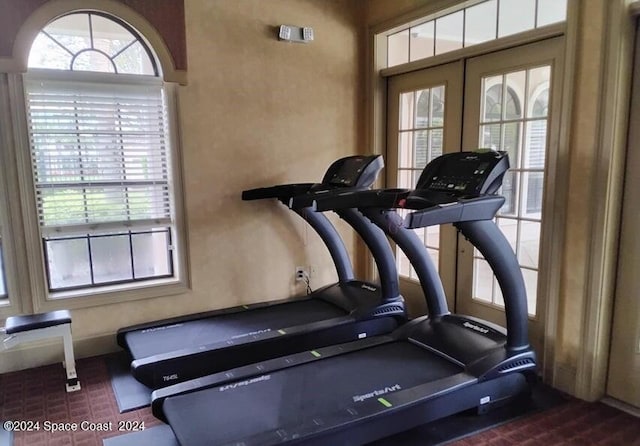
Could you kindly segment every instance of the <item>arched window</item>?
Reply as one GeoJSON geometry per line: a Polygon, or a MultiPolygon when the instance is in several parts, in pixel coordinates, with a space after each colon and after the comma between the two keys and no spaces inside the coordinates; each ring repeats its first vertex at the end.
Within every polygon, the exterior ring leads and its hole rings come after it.
{"type": "Polygon", "coordinates": [[[92,71],[96,72],[137,74],[158,76],[157,65],[151,51],[134,29],[116,18],[93,12],[68,14],[48,24],[37,36],[30,51],[28,64],[29,68],[44,68],[77,71],[92,71]]]}
{"type": "Polygon", "coordinates": [[[33,43],[29,57],[29,69],[24,78],[35,198],[49,291],[61,294],[73,290],[128,284],[141,281],[177,280],[176,255],[175,183],[173,164],[174,151],[170,128],[169,103],[166,88],[159,76],[156,58],[152,50],[132,27],[115,17],[92,11],[73,13],[57,18],[43,28],[33,43]]]}

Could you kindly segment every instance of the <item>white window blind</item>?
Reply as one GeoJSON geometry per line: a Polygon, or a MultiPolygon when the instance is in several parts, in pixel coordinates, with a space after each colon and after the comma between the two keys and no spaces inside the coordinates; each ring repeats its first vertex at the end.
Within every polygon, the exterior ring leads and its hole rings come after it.
{"type": "Polygon", "coordinates": [[[132,82],[102,83],[40,79],[28,76],[24,79],[34,181],[39,221],[43,237],[62,235],[151,228],[170,225],[172,220],[172,198],[170,180],[170,142],[162,83],[156,79],[132,82]]]}

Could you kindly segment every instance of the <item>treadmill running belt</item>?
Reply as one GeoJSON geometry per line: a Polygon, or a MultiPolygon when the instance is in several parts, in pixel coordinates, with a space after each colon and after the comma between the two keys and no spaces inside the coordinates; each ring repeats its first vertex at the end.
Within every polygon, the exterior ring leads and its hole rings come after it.
{"type": "Polygon", "coordinates": [[[421,384],[461,372],[462,368],[423,349],[408,342],[394,342],[313,362],[253,378],[249,380],[169,398],[164,401],[164,411],[180,443],[191,446],[221,444],[277,428],[309,422],[318,416],[351,406],[357,407],[358,402],[421,384]]]}
{"type": "Polygon", "coordinates": [[[300,325],[346,315],[345,311],[327,302],[317,299],[306,299],[298,301],[233,313],[195,320],[144,330],[133,331],[126,334],[126,340],[133,358],[136,359],[222,341],[232,338],[237,338],[264,330],[275,330],[281,328],[300,325]]]}

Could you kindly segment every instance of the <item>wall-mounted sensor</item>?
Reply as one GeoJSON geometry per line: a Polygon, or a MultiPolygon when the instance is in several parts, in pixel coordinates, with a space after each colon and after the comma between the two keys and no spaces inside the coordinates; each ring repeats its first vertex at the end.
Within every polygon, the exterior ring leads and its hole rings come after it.
{"type": "Polygon", "coordinates": [[[314,40],[314,32],[313,28],[309,27],[300,27],[288,25],[280,25],[279,30],[278,38],[281,40],[300,43],[308,43],[314,40]]]}

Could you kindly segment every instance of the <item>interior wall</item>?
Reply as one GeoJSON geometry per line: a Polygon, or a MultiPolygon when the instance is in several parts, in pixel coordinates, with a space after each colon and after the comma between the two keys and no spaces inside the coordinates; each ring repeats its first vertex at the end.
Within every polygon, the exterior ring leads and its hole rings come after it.
{"type": "MultiPolygon", "coordinates": [[[[311,266],[311,285],[315,288],[337,279],[332,262],[323,244],[301,219],[274,201],[244,202],[239,198],[243,189],[280,183],[319,181],[328,165],[338,157],[367,152],[361,145],[362,60],[363,50],[362,4],[355,0],[242,0],[185,0],[185,16],[189,65],[188,85],[178,88],[183,161],[184,192],[188,227],[191,290],[187,294],[77,310],[72,312],[74,338],[80,357],[115,349],[115,332],[120,327],[177,315],[290,296],[305,290],[293,280],[295,265],[311,266]],[[313,26],[316,39],[307,45],[277,41],[277,27],[281,24],[313,26]]],[[[44,347],[20,347],[0,354],[0,373],[46,363],[60,358],[60,350],[44,347]]],[[[355,252],[355,240],[347,226],[333,217],[349,249],[355,252]]]]}

